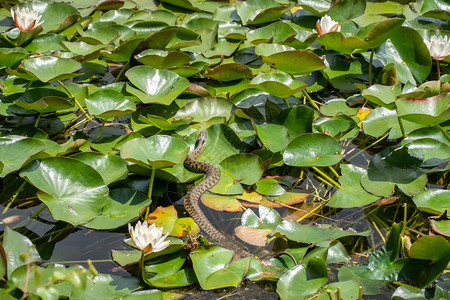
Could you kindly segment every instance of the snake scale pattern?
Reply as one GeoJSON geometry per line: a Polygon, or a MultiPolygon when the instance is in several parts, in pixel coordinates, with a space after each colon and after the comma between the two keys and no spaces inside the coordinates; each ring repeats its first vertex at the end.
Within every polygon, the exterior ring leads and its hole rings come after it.
{"type": "Polygon", "coordinates": [[[242,257],[252,255],[243,249],[241,245],[215,228],[209,221],[199,206],[199,201],[203,193],[205,192],[217,184],[220,179],[220,173],[215,167],[208,163],[196,161],[196,159],[200,154],[207,139],[207,134],[204,129],[199,135],[197,141],[197,145],[193,151],[189,153],[185,161],[185,165],[190,169],[197,172],[201,172],[205,173],[206,177],[204,180],[194,187],[186,194],[184,206],[186,210],[201,229],[214,239],[221,243],[224,247],[236,250],[235,253],[242,257]]]}

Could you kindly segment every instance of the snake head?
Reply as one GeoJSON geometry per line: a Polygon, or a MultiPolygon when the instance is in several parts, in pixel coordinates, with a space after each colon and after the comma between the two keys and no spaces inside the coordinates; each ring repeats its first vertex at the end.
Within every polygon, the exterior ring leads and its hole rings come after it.
{"type": "Polygon", "coordinates": [[[203,144],[202,145],[206,142],[207,136],[207,134],[206,130],[202,130],[198,136],[197,140],[199,144],[203,144]]]}

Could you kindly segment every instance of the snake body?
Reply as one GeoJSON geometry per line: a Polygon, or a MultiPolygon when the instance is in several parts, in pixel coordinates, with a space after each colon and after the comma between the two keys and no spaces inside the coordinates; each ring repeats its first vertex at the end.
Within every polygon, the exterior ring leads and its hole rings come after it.
{"type": "Polygon", "coordinates": [[[206,177],[204,180],[194,187],[186,194],[184,206],[186,210],[203,231],[227,248],[237,249],[240,256],[247,256],[251,255],[247,251],[243,250],[239,244],[229,237],[215,228],[209,221],[199,206],[199,201],[203,193],[205,192],[217,184],[220,179],[220,173],[215,167],[208,163],[196,161],[197,156],[198,157],[202,150],[207,138],[207,134],[204,129],[199,135],[197,141],[197,145],[193,151],[189,153],[185,161],[185,165],[193,171],[205,173],[206,177]]]}

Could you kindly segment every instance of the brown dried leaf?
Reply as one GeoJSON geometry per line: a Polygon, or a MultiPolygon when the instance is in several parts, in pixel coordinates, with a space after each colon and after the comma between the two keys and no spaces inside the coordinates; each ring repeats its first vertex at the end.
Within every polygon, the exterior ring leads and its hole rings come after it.
{"type": "Polygon", "coordinates": [[[270,229],[258,229],[240,225],[242,226],[235,227],[235,233],[238,238],[247,243],[257,246],[265,246],[267,241],[267,235],[271,233],[273,231],[270,229]]]}

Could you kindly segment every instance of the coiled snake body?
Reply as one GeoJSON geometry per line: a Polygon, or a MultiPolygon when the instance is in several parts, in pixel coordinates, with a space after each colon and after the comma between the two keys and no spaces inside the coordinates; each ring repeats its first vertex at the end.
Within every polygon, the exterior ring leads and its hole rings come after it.
{"type": "Polygon", "coordinates": [[[198,136],[196,149],[190,153],[188,155],[185,161],[185,165],[192,170],[198,172],[204,172],[206,176],[205,180],[204,180],[194,187],[186,194],[184,207],[193,219],[199,226],[203,230],[210,236],[227,248],[238,249],[237,253],[241,256],[248,256],[251,254],[241,248],[241,245],[215,228],[209,221],[199,206],[199,202],[201,195],[217,184],[220,179],[220,173],[215,167],[208,163],[196,161],[196,159],[202,150],[207,138],[207,133],[203,130],[198,136]]]}

